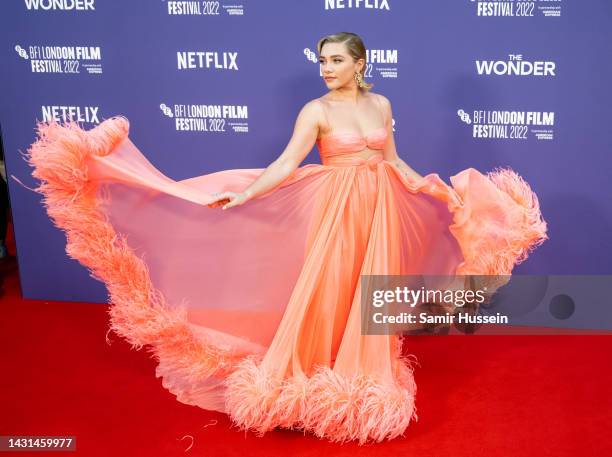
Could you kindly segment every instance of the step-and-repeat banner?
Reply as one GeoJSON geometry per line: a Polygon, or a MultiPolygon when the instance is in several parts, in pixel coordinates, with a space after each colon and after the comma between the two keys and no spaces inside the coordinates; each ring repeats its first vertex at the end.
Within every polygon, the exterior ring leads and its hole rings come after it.
{"type": "MultiPolygon", "coordinates": [[[[178,180],[223,169],[265,167],[281,153],[289,140],[297,113],[306,102],[327,92],[318,64],[316,42],[322,36],[345,30],[360,34],[368,49],[366,80],[392,102],[396,143],[400,156],[422,175],[436,171],[444,180],[470,166],[484,173],[498,166],[509,166],[526,179],[539,196],[542,212],[548,223],[550,239],[514,270],[519,274],[603,274],[612,272],[612,163],[611,154],[612,6],[608,0],[560,1],[551,0],[479,1],[346,0],[186,1],[149,0],[12,0],[1,5],[2,71],[0,122],[8,172],[30,187],[36,185],[21,154],[35,139],[35,120],[78,120],[87,129],[118,113],[130,119],[130,138],[164,174],[178,180]]],[[[105,302],[107,292],[83,267],[65,255],[65,235],[51,224],[38,195],[9,179],[23,294],[30,298],[105,302]]],[[[302,164],[320,161],[315,147],[302,164]]]]}

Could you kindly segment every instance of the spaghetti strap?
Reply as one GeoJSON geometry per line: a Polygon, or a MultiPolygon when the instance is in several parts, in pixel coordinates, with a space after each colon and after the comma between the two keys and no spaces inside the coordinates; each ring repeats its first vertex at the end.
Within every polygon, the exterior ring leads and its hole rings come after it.
{"type": "Polygon", "coordinates": [[[386,127],[387,124],[382,105],[380,101],[380,97],[378,96],[375,97],[377,105],[380,107],[379,111],[382,117],[383,122],[383,126],[386,127]]]}
{"type": "Polygon", "coordinates": [[[327,112],[327,108],[326,110],[325,103],[319,98],[317,99],[321,106],[327,123],[329,127],[329,133],[330,135],[333,131],[333,129],[328,117],[327,112]]]}

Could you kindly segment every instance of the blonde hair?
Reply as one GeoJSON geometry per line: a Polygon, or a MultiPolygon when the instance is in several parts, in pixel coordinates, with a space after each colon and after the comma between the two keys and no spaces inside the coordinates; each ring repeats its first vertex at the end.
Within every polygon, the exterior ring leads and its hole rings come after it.
{"type": "MultiPolygon", "coordinates": [[[[320,39],[317,44],[317,50],[320,55],[323,45],[328,42],[331,43],[344,43],[350,56],[356,61],[362,57],[366,63],[367,62],[365,45],[362,40],[357,34],[350,32],[341,32],[326,36],[320,39]]],[[[358,86],[365,90],[369,90],[375,85],[372,83],[365,83],[365,73],[366,65],[364,65],[360,72],[363,80],[363,86],[358,86]]]]}

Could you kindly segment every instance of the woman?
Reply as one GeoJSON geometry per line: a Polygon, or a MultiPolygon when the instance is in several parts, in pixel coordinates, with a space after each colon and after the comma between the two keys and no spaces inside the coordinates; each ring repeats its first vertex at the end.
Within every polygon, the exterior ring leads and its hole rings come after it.
{"type": "Polygon", "coordinates": [[[389,100],[382,95],[369,93],[369,89],[374,85],[364,82],[365,62],[365,48],[361,40],[357,35],[344,32],[324,38],[318,42],[319,59],[324,80],[330,92],[325,96],[307,103],[299,113],[292,138],[280,157],[266,168],[263,174],[243,192],[237,193],[230,192],[216,195],[219,201],[210,207],[216,207],[222,201],[229,201],[221,207],[224,209],[243,204],[255,196],[273,188],[289,176],[297,168],[312,149],[316,140],[319,144],[328,141],[332,131],[327,112],[332,111],[330,118],[339,123],[340,130],[346,130],[343,149],[362,148],[355,156],[366,158],[378,155],[379,151],[371,148],[369,144],[362,145],[364,137],[358,130],[378,133],[379,144],[382,140],[384,160],[391,162],[412,179],[423,178],[398,157],[393,136],[391,106],[389,100]],[[359,111],[369,113],[365,117],[359,111]],[[384,126],[379,122],[382,116],[384,126]],[[360,128],[360,125],[371,126],[360,128]]]}
{"type": "Polygon", "coordinates": [[[376,442],[400,436],[416,415],[413,371],[410,359],[402,353],[399,335],[361,335],[361,275],[455,274],[506,275],[546,238],[546,224],[541,218],[537,197],[523,180],[511,170],[499,170],[484,176],[471,167],[452,177],[452,188],[433,173],[422,178],[398,157],[393,138],[391,106],[385,97],[367,91],[371,86],[363,82],[366,52],[360,37],[348,32],[321,38],[317,47],[328,93],[306,104],[298,115],[293,136],[283,153],[265,169],[229,169],[177,182],[158,172],[129,139],[127,119],[117,116],[86,132],[74,124],[39,124],[39,140],[27,151],[50,217],[67,235],[67,253],[90,269],[93,276],[105,282],[110,294],[111,328],[138,348],[149,346],[159,363],[155,373],[181,402],[227,413],[237,426],[262,434],[277,427],[300,429],[334,441],[376,442]],[[316,142],[323,164],[299,165],[316,142]],[[228,209],[232,211],[203,210],[201,206],[228,209]]]}

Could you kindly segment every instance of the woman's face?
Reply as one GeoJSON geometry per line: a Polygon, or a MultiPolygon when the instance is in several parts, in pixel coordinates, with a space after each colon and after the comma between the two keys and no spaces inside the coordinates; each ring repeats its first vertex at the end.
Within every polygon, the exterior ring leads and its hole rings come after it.
{"type": "Polygon", "coordinates": [[[349,54],[344,43],[334,43],[326,42],[323,46],[320,53],[319,60],[321,67],[321,72],[328,89],[336,89],[353,84],[357,84],[354,78],[354,74],[360,71],[365,60],[359,59],[356,63],[349,54]]]}

